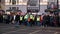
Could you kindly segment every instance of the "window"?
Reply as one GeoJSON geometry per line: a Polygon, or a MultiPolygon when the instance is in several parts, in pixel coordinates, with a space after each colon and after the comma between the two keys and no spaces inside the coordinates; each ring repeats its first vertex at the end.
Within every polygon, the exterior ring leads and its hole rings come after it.
{"type": "Polygon", "coordinates": [[[39,0],[35,1],[37,0],[29,0],[28,3],[28,5],[32,6],[36,6],[38,1],[39,0]]]}
{"type": "Polygon", "coordinates": [[[9,7],[9,10],[19,10],[19,7],[9,7]]]}
{"type": "Polygon", "coordinates": [[[10,4],[11,2],[11,0],[10,0],[10,4]]]}
{"type": "Polygon", "coordinates": [[[41,0],[30,0],[28,1],[27,12],[37,12],[41,9],[40,8],[39,4],[40,6],[39,1],[41,0]]]}
{"type": "Polygon", "coordinates": [[[16,7],[12,7],[12,10],[16,10],[16,7]]]}
{"type": "Polygon", "coordinates": [[[11,5],[9,3],[10,1],[9,0],[5,0],[5,5],[11,5]]]}
{"type": "Polygon", "coordinates": [[[5,0],[5,5],[27,5],[27,1],[29,0],[5,0]]]}
{"type": "Polygon", "coordinates": [[[12,0],[12,3],[13,5],[16,4],[16,0],[12,0]]]}

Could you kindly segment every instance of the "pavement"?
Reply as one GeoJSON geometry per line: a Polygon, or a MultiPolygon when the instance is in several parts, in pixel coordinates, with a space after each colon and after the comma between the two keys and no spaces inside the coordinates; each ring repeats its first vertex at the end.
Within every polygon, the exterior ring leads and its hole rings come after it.
{"type": "Polygon", "coordinates": [[[45,27],[35,26],[31,26],[33,27],[27,26],[19,25],[19,27],[17,28],[12,24],[4,24],[0,23],[0,34],[60,34],[60,27],[45,27]]]}

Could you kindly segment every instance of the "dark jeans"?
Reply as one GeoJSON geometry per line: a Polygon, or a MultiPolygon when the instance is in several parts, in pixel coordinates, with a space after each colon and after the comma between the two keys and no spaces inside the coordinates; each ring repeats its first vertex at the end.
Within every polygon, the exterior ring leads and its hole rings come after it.
{"type": "Polygon", "coordinates": [[[38,21],[36,22],[37,26],[40,26],[40,21],[38,21]]]}

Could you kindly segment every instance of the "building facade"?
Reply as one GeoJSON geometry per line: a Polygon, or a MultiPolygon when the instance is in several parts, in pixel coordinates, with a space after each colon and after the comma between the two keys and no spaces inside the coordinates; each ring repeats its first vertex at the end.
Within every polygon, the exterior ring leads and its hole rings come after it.
{"type": "Polygon", "coordinates": [[[0,0],[0,10],[4,10],[5,6],[5,0],[0,0]]]}
{"type": "MultiPolygon", "coordinates": [[[[8,10],[12,11],[19,10],[20,10],[24,13],[22,14],[27,13],[28,1],[29,0],[3,0],[4,2],[2,3],[5,3],[1,6],[3,6],[3,10],[6,12],[8,10]]],[[[45,13],[45,9],[47,9],[48,2],[52,2],[52,0],[39,0],[40,3],[39,4],[40,7],[38,8],[40,8],[38,13],[40,14],[45,13]]],[[[59,10],[60,8],[60,0],[59,1],[59,10]]],[[[54,1],[55,0],[53,0],[53,1],[54,1]]]]}

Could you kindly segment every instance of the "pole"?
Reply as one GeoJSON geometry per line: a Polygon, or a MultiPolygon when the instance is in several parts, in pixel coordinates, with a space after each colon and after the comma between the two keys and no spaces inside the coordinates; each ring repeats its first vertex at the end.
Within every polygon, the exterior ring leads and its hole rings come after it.
{"type": "Polygon", "coordinates": [[[58,0],[57,1],[57,9],[59,9],[59,4],[58,0]]]}

